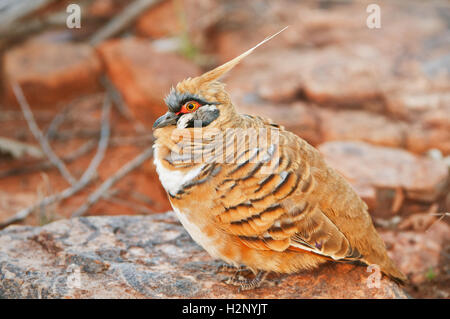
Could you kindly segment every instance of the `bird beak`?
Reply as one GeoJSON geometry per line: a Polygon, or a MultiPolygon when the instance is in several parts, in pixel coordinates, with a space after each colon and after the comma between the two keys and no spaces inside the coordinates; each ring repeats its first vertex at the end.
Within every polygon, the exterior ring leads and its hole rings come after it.
{"type": "Polygon", "coordinates": [[[174,125],[177,123],[178,117],[175,113],[171,112],[167,112],[156,120],[153,125],[153,129],[161,128],[170,125],[174,125]]]}

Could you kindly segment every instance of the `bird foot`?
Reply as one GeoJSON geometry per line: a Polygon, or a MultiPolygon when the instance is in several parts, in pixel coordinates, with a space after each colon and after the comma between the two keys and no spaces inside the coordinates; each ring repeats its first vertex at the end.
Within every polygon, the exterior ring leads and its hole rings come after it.
{"type": "Polygon", "coordinates": [[[236,271],[232,278],[231,277],[227,278],[225,282],[230,285],[239,286],[238,292],[254,289],[260,287],[266,277],[268,273],[269,272],[263,271],[259,271],[255,276],[253,279],[244,278],[240,278],[241,276],[241,271],[236,271]]]}
{"type": "Polygon", "coordinates": [[[245,266],[236,267],[228,264],[222,264],[218,266],[216,270],[216,273],[239,273],[248,270],[245,266]]]}

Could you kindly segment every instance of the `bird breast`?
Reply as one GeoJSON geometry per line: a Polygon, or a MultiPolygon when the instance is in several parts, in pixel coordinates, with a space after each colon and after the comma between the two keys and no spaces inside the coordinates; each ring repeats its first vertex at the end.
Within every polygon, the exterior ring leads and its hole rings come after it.
{"type": "Polygon", "coordinates": [[[162,160],[158,155],[158,148],[157,144],[154,148],[154,163],[156,167],[157,172],[162,185],[166,191],[173,196],[181,190],[183,185],[191,181],[197,177],[200,173],[204,167],[204,165],[198,165],[194,166],[189,170],[185,170],[169,169],[163,166],[162,160]]]}

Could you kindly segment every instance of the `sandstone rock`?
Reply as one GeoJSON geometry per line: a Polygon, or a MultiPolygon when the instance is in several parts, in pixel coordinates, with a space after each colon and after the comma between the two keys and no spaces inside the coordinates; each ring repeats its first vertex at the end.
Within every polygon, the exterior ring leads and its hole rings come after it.
{"type": "MultiPolygon", "coordinates": [[[[260,48],[256,51],[250,57],[246,59],[230,74],[230,78],[226,80],[229,91],[233,93],[233,97],[238,101],[245,100],[245,94],[251,93],[256,95],[257,98],[270,103],[292,102],[298,98],[302,93],[304,86],[304,66],[309,64],[312,56],[307,52],[289,49],[278,49],[274,43],[269,42],[265,47],[260,48]]],[[[247,49],[252,45],[247,45],[247,49]]]]}
{"type": "Polygon", "coordinates": [[[303,88],[306,96],[311,100],[321,104],[336,105],[348,107],[356,107],[379,111],[383,111],[382,96],[380,85],[389,75],[389,62],[387,58],[381,54],[376,48],[363,45],[357,46],[349,48],[332,47],[321,50],[315,51],[305,64],[299,67],[302,71],[304,80],[303,88]],[[377,64],[372,62],[377,60],[377,64]]]}
{"type": "Polygon", "coordinates": [[[11,217],[18,211],[33,204],[37,198],[37,194],[31,192],[23,193],[25,192],[19,193],[14,193],[10,192],[0,191],[0,223],[11,217]]]}
{"type": "Polygon", "coordinates": [[[420,120],[424,123],[409,123],[382,115],[362,110],[323,108],[314,103],[299,101],[288,103],[282,102],[278,103],[262,100],[259,94],[249,87],[249,82],[243,83],[240,87],[236,86],[237,82],[233,81],[233,97],[239,112],[266,117],[285,127],[314,145],[329,141],[357,140],[376,145],[403,148],[415,153],[420,154],[434,148],[439,150],[446,156],[450,151],[450,128],[446,124],[446,115],[443,111],[432,116],[428,113],[420,120]]]}
{"type": "Polygon", "coordinates": [[[395,201],[395,191],[402,190],[406,198],[428,202],[433,202],[446,191],[448,179],[448,169],[444,161],[418,156],[403,150],[385,147],[375,146],[363,142],[341,141],[323,143],[319,148],[329,165],[336,169],[354,185],[357,190],[362,186],[371,189],[370,195],[376,194],[377,198],[368,199],[376,204],[370,207],[376,211],[379,208],[385,208],[383,204],[387,190],[391,195],[391,201],[395,201]]]}
{"type": "Polygon", "coordinates": [[[87,10],[87,14],[96,17],[110,18],[112,16],[117,13],[118,10],[123,9],[121,5],[117,3],[113,0],[95,0],[88,6],[87,10]]]}
{"type": "MultiPolygon", "coordinates": [[[[446,117],[438,116],[445,114],[450,114],[450,92],[449,94],[450,84],[446,87],[439,90],[434,90],[428,86],[430,84],[423,81],[420,83],[408,83],[410,85],[398,84],[398,89],[391,94],[386,94],[387,102],[386,100],[388,112],[397,117],[411,121],[416,121],[421,119],[425,116],[430,117],[427,121],[431,124],[449,126],[450,120],[446,117]]],[[[444,80],[441,85],[445,83],[444,80]]]]}
{"type": "Polygon", "coordinates": [[[276,123],[284,126],[286,129],[291,131],[314,145],[322,142],[318,113],[319,111],[317,107],[313,105],[300,102],[295,102],[289,105],[279,104],[279,105],[264,103],[258,105],[245,103],[237,106],[237,109],[240,113],[260,116],[272,119],[276,123]]]}
{"type": "MultiPolygon", "coordinates": [[[[406,138],[406,143],[405,147],[413,152],[418,153],[423,153],[431,149],[437,149],[441,151],[444,155],[450,155],[450,129],[443,127],[434,127],[427,125],[423,123],[416,123],[409,126],[407,131],[406,138]]],[[[450,114],[443,115],[448,118],[450,114]]],[[[423,119],[426,121],[426,118],[423,119]]]]}
{"type": "Polygon", "coordinates": [[[184,41],[183,45],[192,46],[196,48],[204,48],[207,43],[211,42],[211,38],[208,34],[208,30],[216,23],[223,13],[222,7],[218,5],[217,0],[165,0],[149,9],[138,18],[135,25],[137,35],[154,39],[161,39],[171,37],[181,37],[184,41]]]}
{"type": "Polygon", "coordinates": [[[102,70],[101,64],[95,52],[90,46],[83,44],[65,43],[61,42],[57,43],[35,41],[31,41],[10,50],[5,53],[3,61],[3,79],[6,90],[6,98],[9,103],[17,103],[9,83],[14,80],[21,86],[30,104],[34,106],[43,106],[72,98],[84,93],[89,93],[100,89],[98,79],[102,70]]]}
{"type": "Polygon", "coordinates": [[[231,287],[219,281],[225,277],[214,273],[219,263],[193,242],[172,213],[142,217],[92,217],[58,221],[42,227],[12,226],[0,232],[0,297],[5,298],[406,298],[404,291],[385,277],[381,279],[379,288],[369,288],[367,284],[368,273],[365,267],[340,264],[326,265],[317,270],[289,276],[273,276],[259,289],[239,293],[236,287],[231,287]]]}
{"type": "Polygon", "coordinates": [[[389,255],[396,263],[402,272],[406,274],[411,282],[415,284],[419,284],[425,281],[427,272],[432,269],[435,274],[440,275],[437,272],[444,252],[444,248],[449,246],[450,240],[450,226],[443,221],[436,221],[423,232],[411,231],[404,231],[400,232],[390,231],[384,231],[379,233],[387,245],[389,255]]]}
{"type": "MultiPolygon", "coordinates": [[[[409,88],[403,88],[392,94],[386,94],[387,111],[393,117],[400,118],[411,123],[406,133],[406,147],[416,153],[423,153],[430,149],[434,148],[438,149],[446,155],[450,153],[450,93],[450,79],[446,81],[442,80],[441,85],[447,83],[447,87],[440,90],[434,90],[427,87],[422,87],[415,85],[402,85],[409,88]]],[[[427,86],[425,82],[422,86],[427,86]]]]}
{"type": "Polygon", "coordinates": [[[379,145],[401,147],[417,153],[423,153],[433,147],[448,155],[450,151],[450,135],[449,82],[449,60],[446,56],[445,25],[444,19],[436,15],[433,9],[414,1],[408,11],[393,4],[383,4],[383,17],[390,23],[383,25],[383,32],[364,27],[368,16],[359,14],[366,11],[367,3],[347,3],[339,5],[329,5],[325,10],[319,5],[282,1],[258,7],[245,3],[233,3],[239,10],[238,18],[232,15],[225,16],[217,33],[216,50],[221,63],[241,53],[259,40],[256,34],[269,34],[273,31],[253,20],[256,16],[272,27],[280,20],[291,26],[277,37],[257,50],[231,73],[227,81],[229,89],[238,105],[244,107],[246,103],[284,104],[299,101],[326,107],[319,121],[321,131],[314,140],[357,139],[379,145]],[[331,107],[338,108],[337,112],[329,111],[331,107]],[[352,113],[354,109],[362,112],[352,113]]]}
{"type": "Polygon", "coordinates": [[[407,126],[406,124],[398,121],[392,120],[382,115],[371,113],[366,111],[354,110],[332,110],[324,109],[319,113],[320,117],[321,129],[320,134],[323,141],[348,140],[358,140],[377,145],[395,147],[403,147],[407,126]]]}
{"type": "Polygon", "coordinates": [[[126,103],[127,103],[137,120],[141,121],[150,126],[156,118],[165,113],[167,109],[163,101],[172,86],[176,85],[180,81],[188,77],[193,77],[201,73],[198,67],[179,56],[171,53],[164,53],[156,52],[152,47],[151,42],[134,38],[128,38],[124,39],[107,41],[99,46],[98,51],[104,62],[107,72],[114,84],[122,94],[126,103]]]}
{"type": "MultiPolygon", "coordinates": [[[[375,44],[387,52],[402,52],[402,48],[419,43],[426,37],[438,32],[444,28],[443,19],[437,19],[432,7],[423,5],[416,1],[412,1],[408,10],[404,10],[403,6],[399,3],[386,2],[381,5],[382,15],[382,26],[383,32],[365,27],[368,15],[365,10],[370,2],[355,2],[347,1],[338,4],[329,1],[318,4],[298,3],[296,10],[290,13],[290,17],[287,22],[295,32],[296,36],[292,38],[291,44],[315,46],[320,47],[351,42],[368,43],[375,44]]],[[[284,5],[280,2],[279,7],[284,5]]]]}
{"type": "Polygon", "coordinates": [[[136,30],[138,34],[154,38],[158,38],[166,36],[171,36],[179,33],[184,30],[176,10],[177,9],[174,1],[163,1],[145,12],[136,20],[136,30]]]}
{"type": "Polygon", "coordinates": [[[237,101],[236,105],[239,112],[248,114],[257,115],[269,118],[293,132],[314,145],[329,141],[358,140],[377,145],[404,148],[410,148],[414,151],[428,149],[431,144],[422,130],[416,130],[409,132],[408,128],[412,125],[396,120],[390,119],[385,116],[361,110],[341,110],[322,108],[313,103],[298,101],[290,103],[274,103],[262,101],[259,97],[251,93],[245,93],[241,88],[232,92],[237,101]],[[416,143],[405,143],[410,135],[417,132],[415,137],[416,143]]]}

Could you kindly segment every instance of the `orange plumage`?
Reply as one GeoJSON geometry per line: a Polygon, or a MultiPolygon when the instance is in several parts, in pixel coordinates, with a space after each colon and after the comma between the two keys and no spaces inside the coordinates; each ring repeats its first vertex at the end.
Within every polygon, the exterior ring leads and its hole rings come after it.
{"type": "Polygon", "coordinates": [[[267,119],[237,113],[227,92],[218,78],[230,70],[253,51],[255,47],[240,56],[197,78],[189,78],[177,84],[166,99],[169,111],[155,122],[155,162],[160,179],[169,196],[170,201],[180,220],[193,239],[213,256],[235,266],[244,265],[259,275],[252,282],[232,281],[247,289],[258,286],[262,278],[259,274],[267,271],[290,273],[313,268],[329,260],[340,261],[354,261],[378,265],[385,274],[398,281],[406,280],[387,255],[384,244],[375,229],[365,204],[346,181],[325,163],[318,151],[304,140],[267,119]],[[201,105],[191,112],[186,106],[191,100],[201,105]]]}

